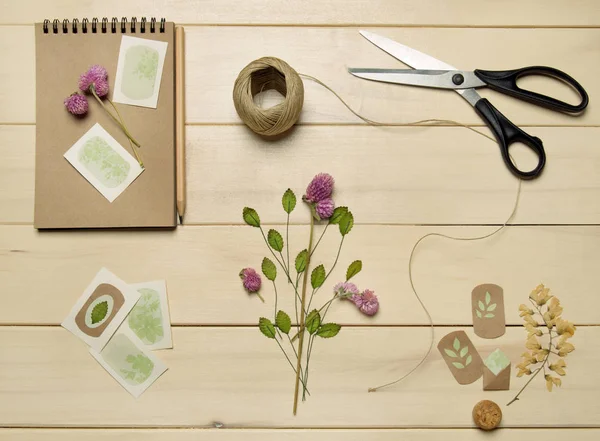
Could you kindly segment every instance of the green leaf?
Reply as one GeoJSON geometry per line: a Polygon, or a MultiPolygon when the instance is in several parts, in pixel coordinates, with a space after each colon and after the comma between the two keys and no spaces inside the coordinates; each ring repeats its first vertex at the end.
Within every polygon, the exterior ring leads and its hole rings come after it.
{"type": "Polygon", "coordinates": [[[108,303],[107,301],[103,301],[94,306],[91,313],[91,323],[94,324],[101,322],[106,316],[108,312],[108,303]]]}
{"type": "Polygon", "coordinates": [[[479,301],[478,302],[478,306],[481,311],[485,311],[485,306],[481,300],[479,301]]]}
{"type": "Polygon", "coordinates": [[[276,251],[280,252],[283,250],[284,242],[282,237],[280,233],[274,229],[270,229],[268,232],[267,237],[269,245],[276,251]]]}
{"type": "Polygon", "coordinates": [[[475,311],[478,318],[482,318],[482,314],[477,308],[475,311]]]}
{"type": "Polygon", "coordinates": [[[268,280],[275,281],[277,274],[277,270],[275,265],[269,258],[265,257],[262,262],[261,268],[263,273],[268,280]]]}
{"type": "Polygon", "coordinates": [[[458,338],[456,336],[453,342],[453,347],[457,352],[460,348],[460,342],[458,338]]]}
{"type": "Polygon", "coordinates": [[[295,260],[295,267],[298,274],[299,274],[305,271],[309,255],[308,256],[308,251],[304,248],[297,256],[295,260]]]}
{"type": "Polygon", "coordinates": [[[259,329],[263,335],[264,335],[268,338],[275,339],[276,333],[275,328],[271,321],[267,318],[261,317],[259,320],[259,329]]]}
{"type": "Polygon", "coordinates": [[[490,305],[489,305],[487,309],[488,312],[494,311],[496,309],[497,305],[498,304],[494,303],[490,305]]]}
{"type": "Polygon", "coordinates": [[[352,277],[359,273],[362,269],[362,261],[358,260],[357,260],[353,262],[349,265],[349,266],[346,273],[346,281],[350,280],[352,277]]]}
{"type": "Polygon", "coordinates": [[[343,216],[348,212],[348,208],[343,206],[341,207],[336,207],[332,215],[329,219],[329,224],[339,224],[343,216]]]}
{"type": "Polygon", "coordinates": [[[452,358],[456,358],[458,357],[456,353],[453,351],[449,349],[444,349],[445,353],[450,357],[452,358]]]}
{"type": "Polygon", "coordinates": [[[320,325],[321,321],[320,314],[318,310],[315,309],[309,313],[306,319],[306,323],[305,324],[306,328],[310,334],[314,334],[318,329],[320,325]]]}
{"type": "Polygon", "coordinates": [[[470,354],[466,359],[465,365],[468,366],[472,361],[472,357],[470,354]]]}
{"type": "Polygon", "coordinates": [[[468,352],[468,346],[463,347],[460,351],[460,358],[464,358],[465,356],[468,352]]]}
{"type": "Polygon", "coordinates": [[[285,334],[289,334],[291,327],[291,320],[288,314],[281,310],[277,312],[275,323],[278,328],[285,334]]]}
{"type": "Polygon", "coordinates": [[[453,366],[457,368],[458,369],[463,369],[465,367],[462,363],[458,362],[452,362],[453,366]]]}
{"type": "Polygon", "coordinates": [[[488,313],[483,317],[488,318],[492,318],[496,316],[492,313],[488,313]]]}
{"type": "Polygon", "coordinates": [[[297,201],[294,192],[290,189],[288,188],[285,192],[282,198],[282,203],[284,211],[289,214],[290,213],[294,210],[297,201]]]}
{"type": "Polygon", "coordinates": [[[243,218],[246,223],[247,224],[254,227],[260,227],[260,219],[258,213],[252,208],[248,207],[244,207],[243,212],[243,218]]]}
{"type": "Polygon", "coordinates": [[[313,288],[314,289],[318,288],[323,285],[323,284],[325,280],[326,274],[324,266],[321,264],[314,269],[311,274],[311,284],[313,288]]]}
{"type": "Polygon", "coordinates": [[[339,223],[340,234],[341,232],[342,236],[344,236],[348,234],[352,228],[354,224],[353,214],[349,211],[343,215],[339,223]]]}
{"type": "Polygon", "coordinates": [[[489,292],[486,292],[485,297],[485,301],[486,305],[490,305],[489,304],[491,300],[491,296],[489,292]]]}
{"type": "Polygon", "coordinates": [[[323,338],[331,338],[335,336],[340,332],[341,326],[337,324],[333,323],[326,323],[328,324],[324,324],[317,330],[317,335],[323,338]]]}

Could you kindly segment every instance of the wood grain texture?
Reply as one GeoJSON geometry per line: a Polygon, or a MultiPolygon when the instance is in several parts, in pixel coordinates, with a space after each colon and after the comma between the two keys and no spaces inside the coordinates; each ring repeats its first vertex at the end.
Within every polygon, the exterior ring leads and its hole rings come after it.
{"type": "MultiPolygon", "coordinates": [[[[429,118],[452,119],[467,124],[483,124],[470,105],[453,92],[369,82],[347,74],[347,67],[383,67],[402,68],[403,65],[362,38],[356,28],[218,27],[186,26],[186,117],[188,123],[201,124],[212,123],[241,124],[233,106],[231,96],[234,81],[241,69],[252,60],[267,55],[280,57],[301,73],[313,75],[331,86],[354,108],[367,117],[385,122],[408,123],[429,118]]],[[[600,95],[600,87],[594,74],[600,69],[600,29],[453,29],[383,28],[376,31],[441,59],[462,69],[506,69],[532,65],[549,65],[566,71],[580,82],[592,97],[600,95]]],[[[4,104],[0,110],[0,123],[35,123],[34,39],[32,26],[0,27],[0,59],[23,59],[23,62],[5,64],[1,73],[8,81],[0,82],[0,94],[4,104]],[[11,42],[16,40],[21,42],[17,47],[11,42]]],[[[573,117],[553,112],[483,89],[482,95],[490,98],[495,106],[518,125],[600,125],[600,112],[591,105],[582,116],[573,117]]],[[[307,81],[301,123],[361,123],[331,93],[315,83],[307,81]]],[[[550,81],[524,79],[520,85],[574,101],[574,91],[550,81]]]]}
{"type": "MultiPolygon", "coordinates": [[[[486,439],[490,437],[477,429],[373,429],[353,430],[331,429],[282,429],[278,430],[250,429],[115,429],[108,430],[58,429],[0,429],[0,441],[80,441],[84,439],[88,441],[162,441],[166,440],[177,441],[302,441],[309,440],[319,441],[387,441],[444,441],[456,437],[466,441],[486,439]]],[[[494,440],[529,441],[536,439],[542,439],[546,441],[563,441],[567,437],[574,437],[581,441],[596,441],[600,435],[599,429],[518,429],[500,428],[493,433],[494,440]]]]}
{"type": "MultiPolygon", "coordinates": [[[[336,203],[351,206],[357,223],[398,224],[499,224],[506,220],[515,200],[517,183],[503,163],[496,145],[484,138],[463,128],[421,128],[329,127],[301,126],[277,143],[266,141],[252,134],[245,126],[207,127],[187,127],[187,207],[185,220],[186,224],[241,224],[241,208],[250,204],[259,210],[263,222],[279,223],[285,220],[279,201],[284,190],[290,186],[299,197],[314,174],[325,170],[336,177],[336,203]]],[[[600,151],[592,140],[600,136],[599,128],[555,128],[535,127],[530,130],[544,140],[548,158],[546,169],[538,180],[523,183],[519,207],[513,224],[600,224],[600,151]]],[[[35,128],[24,126],[0,126],[0,156],[9,159],[0,163],[0,221],[7,223],[31,223],[33,219],[35,128]]],[[[532,164],[532,155],[524,149],[512,152],[519,163],[525,166],[532,164]]],[[[294,223],[308,223],[306,213],[299,209],[291,216],[294,223]]]]}
{"type": "MultiPolygon", "coordinates": [[[[265,304],[245,293],[238,277],[239,270],[249,266],[259,268],[264,256],[269,254],[259,232],[251,227],[184,227],[174,231],[57,232],[37,233],[29,226],[0,227],[0,285],[9,301],[0,310],[0,324],[59,324],[100,268],[105,266],[129,283],[165,278],[167,282],[172,323],[191,325],[256,325],[259,317],[273,315],[274,296],[272,288],[265,283],[262,291],[267,300],[265,304]]],[[[518,305],[526,302],[530,291],[541,282],[552,288],[564,305],[567,318],[579,324],[599,324],[600,298],[594,294],[600,283],[599,265],[600,227],[510,227],[496,236],[481,242],[452,242],[441,238],[431,237],[422,242],[415,256],[413,271],[415,283],[436,324],[471,324],[470,298],[473,287],[482,283],[496,283],[504,288],[506,319],[508,324],[520,324],[518,305]]],[[[379,296],[382,306],[377,316],[370,318],[360,314],[350,303],[340,302],[331,309],[331,318],[345,324],[378,325],[428,324],[427,319],[410,288],[407,271],[409,253],[417,239],[426,233],[437,232],[461,236],[482,235],[493,230],[489,227],[444,227],[355,226],[345,242],[338,267],[316,297],[314,305],[321,305],[330,298],[333,285],[342,279],[350,262],[356,259],[363,259],[364,269],[355,279],[360,288],[373,288],[379,296]]],[[[329,230],[313,258],[331,268],[339,241],[339,231],[329,230]]],[[[279,306],[291,315],[293,311],[293,292],[279,271],[279,306]]],[[[291,227],[292,259],[308,242],[308,227],[291,227]]]]}
{"type": "Polygon", "coordinates": [[[378,0],[366,2],[358,0],[332,0],[325,3],[315,0],[305,1],[261,0],[248,2],[199,0],[192,2],[184,0],[161,0],[150,2],[139,0],[105,0],[100,4],[91,0],[56,0],[51,3],[32,0],[19,1],[1,0],[0,5],[0,24],[30,23],[48,18],[104,16],[110,14],[118,16],[163,16],[172,21],[182,23],[250,25],[254,24],[321,25],[344,24],[405,25],[488,26],[589,26],[600,25],[600,12],[594,0],[579,0],[572,4],[559,0],[506,0],[501,7],[494,5],[492,14],[489,6],[476,0],[429,1],[415,2],[408,0],[378,0]]]}
{"type": "MultiPolygon", "coordinates": [[[[320,340],[315,343],[311,361],[310,387],[312,396],[300,406],[297,418],[292,416],[293,372],[272,340],[264,338],[257,329],[175,328],[173,334],[174,350],[156,354],[171,368],[143,395],[136,401],[97,364],[80,341],[63,328],[30,328],[0,328],[0,416],[1,426],[176,426],[213,427],[215,420],[229,427],[344,427],[348,428],[401,427],[473,427],[470,410],[481,399],[491,399],[502,405],[504,427],[598,427],[600,372],[597,368],[600,356],[596,349],[600,331],[599,327],[580,327],[572,341],[578,349],[567,358],[568,372],[561,389],[548,393],[543,378],[532,382],[520,400],[509,407],[504,406],[526,380],[513,377],[511,391],[483,392],[481,380],[464,387],[456,383],[438,352],[434,350],[425,365],[405,382],[393,389],[367,394],[367,387],[392,379],[409,370],[423,354],[428,346],[429,328],[344,328],[334,341],[320,340]]],[[[500,346],[514,364],[524,349],[525,331],[512,327],[500,340],[481,340],[465,329],[483,358],[500,346]]],[[[437,340],[456,328],[436,328],[437,340]]]]}

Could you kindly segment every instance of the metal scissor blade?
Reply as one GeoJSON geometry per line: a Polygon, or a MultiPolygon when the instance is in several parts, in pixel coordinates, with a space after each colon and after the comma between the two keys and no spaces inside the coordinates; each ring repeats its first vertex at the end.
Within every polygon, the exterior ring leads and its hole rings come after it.
{"type": "Polygon", "coordinates": [[[437,70],[403,69],[387,69],[349,68],[348,72],[358,77],[365,79],[389,83],[446,89],[462,89],[486,86],[486,84],[482,81],[472,72],[437,70]]]}
{"type": "MultiPolygon", "coordinates": [[[[413,68],[418,69],[447,70],[457,70],[456,68],[435,58],[385,37],[368,31],[360,30],[361,35],[375,45],[403,63],[413,68]]],[[[480,95],[472,88],[467,89],[453,89],[473,106],[481,99],[480,95]]]]}

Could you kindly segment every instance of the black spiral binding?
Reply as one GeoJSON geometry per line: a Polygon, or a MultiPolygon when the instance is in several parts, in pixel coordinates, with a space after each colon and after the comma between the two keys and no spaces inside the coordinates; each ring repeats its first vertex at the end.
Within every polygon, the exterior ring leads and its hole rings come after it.
{"type": "MultiPolygon", "coordinates": [[[[87,35],[89,29],[94,34],[99,32],[104,33],[127,33],[127,17],[122,17],[119,25],[119,21],[117,17],[113,17],[110,21],[110,26],[108,17],[103,17],[99,27],[99,19],[95,17],[91,21],[91,28],[89,26],[89,22],[88,18],[84,18],[80,21],[76,18],[70,21],[64,18],[61,22],[58,18],[51,21],[46,18],[43,22],[43,31],[46,35],[47,33],[58,34],[62,30],[63,35],[69,33],[69,26],[71,33],[76,34],[80,32],[87,35]]],[[[130,26],[130,33],[146,33],[147,29],[147,18],[142,16],[139,26],[137,17],[132,17],[129,22],[130,26]]],[[[151,16],[149,32],[156,33],[157,29],[157,19],[151,16]]],[[[161,18],[158,30],[161,34],[165,32],[166,22],[165,18],[161,18]]]]}

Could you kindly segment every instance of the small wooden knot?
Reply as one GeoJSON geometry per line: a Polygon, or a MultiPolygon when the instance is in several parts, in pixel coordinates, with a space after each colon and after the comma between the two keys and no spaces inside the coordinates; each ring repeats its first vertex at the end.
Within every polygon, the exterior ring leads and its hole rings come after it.
{"type": "Polygon", "coordinates": [[[495,429],[500,423],[502,419],[502,413],[500,407],[495,402],[488,400],[482,400],[475,405],[472,413],[473,419],[477,427],[483,430],[487,431],[495,429]]]}

